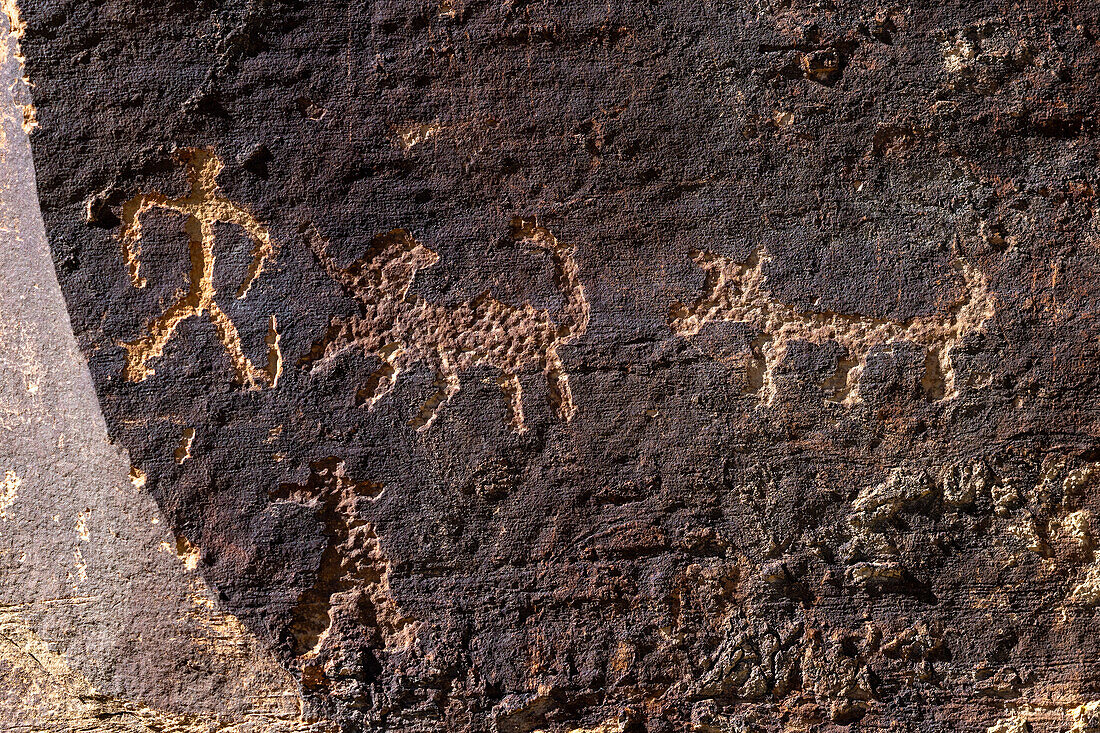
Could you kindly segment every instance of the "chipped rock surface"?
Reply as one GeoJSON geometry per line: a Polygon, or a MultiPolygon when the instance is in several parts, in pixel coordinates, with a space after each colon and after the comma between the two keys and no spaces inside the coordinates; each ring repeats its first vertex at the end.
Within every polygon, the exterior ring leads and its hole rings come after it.
{"type": "MultiPolygon", "coordinates": [[[[0,424],[14,436],[0,451],[0,642],[47,661],[7,688],[32,721],[50,698],[75,721],[93,700],[167,718],[299,730],[595,733],[874,730],[1100,731],[1100,375],[1097,72],[1100,67],[1100,3],[568,2],[445,0],[155,2],[23,0],[9,44],[20,42],[29,79],[5,109],[5,203],[14,218],[35,212],[27,129],[43,220],[6,219],[5,270],[18,286],[0,292],[4,371],[0,424]]],[[[0,672],[24,664],[0,651],[0,672]]],[[[11,80],[23,74],[10,44],[11,80]]]]}

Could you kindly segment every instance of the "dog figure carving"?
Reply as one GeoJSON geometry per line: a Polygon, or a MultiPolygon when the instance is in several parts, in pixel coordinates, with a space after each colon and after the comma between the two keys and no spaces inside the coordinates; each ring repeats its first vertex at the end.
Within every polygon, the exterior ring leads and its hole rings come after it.
{"type": "Polygon", "coordinates": [[[378,236],[363,257],[341,268],[330,255],[327,241],[311,227],[305,233],[311,247],[329,275],[360,303],[360,312],[350,317],[333,319],[326,335],[316,344],[305,361],[315,364],[326,362],[347,351],[356,349],[383,361],[357,394],[357,403],[372,408],[392,390],[400,374],[418,362],[428,363],[436,373],[435,390],[410,423],[422,432],[432,425],[441,407],[460,391],[460,373],[474,365],[489,365],[501,371],[498,382],[508,400],[508,422],[517,433],[526,430],[519,373],[530,370],[542,371],[547,381],[550,397],[561,420],[570,421],[576,411],[567,375],[557,349],[585,333],[589,320],[589,307],[574,258],[575,248],[560,243],[549,230],[530,220],[515,219],[512,223],[512,240],[546,251],[554,264],[555,280],[565,299],[559,324],[553,321],[549,312],[526,303],[518,307],[503,303],[487,293],[454,308],[435,304],[409,292],[417,270],[437,264],[438,255],[400,228],[378,236]]]}
{"type": "Polygon", "coordinates": [[[834,341],[848,352],[839,362],[837,372],[822,385],[827,391],[826,401],[851,406],[860,402],[859,381],[871,349],[897,342],[908,342],[924,347],[926,358],[922,385],[934,400],[956,396],[955,374],[950,353],[965,335],[982,329],[995,310],[995,302],[983,275],[959,257],[953,267],[965,282],[965,295],[947,315],[918,317],[902,322],[829,312],[799,311],[771,297],[763,270],[770,257],[767,252],[757,248],[744,263],[699,250],[692,257],[706,273],[703,296],[690,305],[677,302],[670,307],[669,324],[674,333],[686,338],[695,337],[708,322],[734,322],[747,325],[756,333],[746,363],[748,385],[759,394],[762,404],[771,404],[776,395],[775,370],[784,357],[790,343],[801,340],[817,344],[834,341]]]}

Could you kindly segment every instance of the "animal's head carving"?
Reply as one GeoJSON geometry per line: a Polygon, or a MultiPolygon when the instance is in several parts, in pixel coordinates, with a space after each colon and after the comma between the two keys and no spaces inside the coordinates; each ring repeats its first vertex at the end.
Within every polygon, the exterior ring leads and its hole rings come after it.
{"type": "Polygon", "coordinates": [[[329,252],[329,242],[310,224],[302,228],[303,236],[329,274],[348,290],[353,296],[361,300],[374,300],[380,297],[391,297],[404,298],[418,270],[438,263],[439,255],[416,240],[404,229],[394,229],[386,233],[375,236],[370,246],[362,257],[341,268],[329,252]]]}
{"type": "Polygon", "coordinates": [[[704,297],[691,304],[676,301],[671,305],[669,313],[669,324],[673,331],[684,336],[695,335],[715,313],[730,306],[732,300],[747,301],[754,300],[762,294],[766,278],[763,272],[763,266],[770,258],[765,249],[758,247],[751,252],[743,262],[738,262],[704,250],[692,249],[691,258],[705,272],[704,297]]]}
{"type": "Polygon", "coordinates": [[[692,251],[692,258],[700,268],[707,272],[708,276],[721,278],[723,283],[733,283],[740,291],[763,283],[766,278],[763,274],[763,267],[771,258],[768,252],[761,246],[753,249],[743,261],[737,261],[723,257],[714,253],[696,249],[692,251]]]}
{"type": "Polygon", "coordinates": [[[384,293],[404,297],[412,283],[417,270],[435,265],[439,259],[438,254],[426,247],[415,239],[404,229],[395,229],[375,237],[363,260],[366,269],[377,273],[377,284],[384,293]]]}
{"type": "Polygon", "coordinates": [[[569,247],[561,242],[545,227],[541,226],[535,218],[525,219],[517,216],[511,220],[510,225],[512,241],[526,243],[534,250],[562,251],[569,247]]]}

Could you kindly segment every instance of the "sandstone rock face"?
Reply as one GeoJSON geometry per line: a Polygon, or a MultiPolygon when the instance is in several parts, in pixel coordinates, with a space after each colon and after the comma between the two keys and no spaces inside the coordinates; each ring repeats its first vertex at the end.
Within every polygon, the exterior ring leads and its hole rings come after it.
{"type": "Polygon", "coordinates": [[[0,262],[6,285],[0,295],[0,731],[147,733],[152,730],[176,733],[327,733],[332,727],[303,714],[299,688],[265,643],[217,603],[217,596],[198,574],[198,551],[175,537],[118,445],[110,445],[91,379],[72,333],[43,229],[27,132],[35,125],[18,49],[22,27],[16,7],[5,3],[0,49],[0,208],[3,241],[0,262]]]}
{"type": "MultiPolygon", "coordinates": [[[[205,2],[23,0],[25,68],[33,84],[34,168],[54,265],[112,439],[128,453],[134,485],[157,501],[180,556],[216,591],[219,608],[275,654],[305,702],[300,722],[350,731],[829,731],[1100,731],[1100,471],[1096,76],[1100,63],[1100,4],[725,2],[205,2]]],[[[0,519],[18,489],[17,476],[0,485],[0,519]]]]}

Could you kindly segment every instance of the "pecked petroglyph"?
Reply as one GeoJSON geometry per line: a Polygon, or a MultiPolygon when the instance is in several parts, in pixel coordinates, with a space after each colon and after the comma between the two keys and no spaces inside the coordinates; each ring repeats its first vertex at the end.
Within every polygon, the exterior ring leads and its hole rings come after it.
{"type": "Polygon", "coordinates": [[[747,381],[765,404],[771,404],[776,394],[775,374],[791,343],[800,340],[818,344],[833,341],[846,350],[847,356],[839,361],[837,372],[822,384],[828,393],[827,401],[849,406],[859,403],[859,381],[869,353],[874,347],[906,341],[924,347],[926,356],[922,386],[935,399],[949,399],[957,395],[951,352],[965,335],[980,330],[993,314],[995,301],[983,275],[960,258],[954,266],[966,284],[965,296],[947,315],[918,317],[902,322],[824,311],[800,311],[774,299],[768,292],[764,267],[770,258],[764,249],[755,250],[744,263],[699,250],[692,257],[707,274],[703,295],[691,305],[675,302],[670,309],[669,324],[673,331],[686,339],[696,335],[709,322],[733,322],[745,324],[756,332],[746,359],[747,381]]]}
{"type": "Polygon", "coordinates": [[[852,587],[873,588],[877,592],[915,592],[921,585],[916,573],[921,561],[917,546],[933,547],[937,534],[916,529],[923,521],[942,522],[947,517],[966,515],[981,524],[991,526],[1016,564],[1038,559],[1045,568],[1058,570],[1064,582],[1062,598],[1067,608],[1092,609],[1100,606],[1100,556],[1097,552],[1097,521],[1091,508],[1086,507],[1100,477],[1100,462],[1084,462],[1060,452],[1000,452],[984,457],[971,457],[937,468],[911,464],[891,468],[883,481],[862,486],[852,502],[843,532],[848,538],[839,555],[846,565],[846,580],[852,587]]]}
{"type": "Polygon", "coordinates": [[[400,228],[376,237],[364,257],[341,269],[328,253],[328,243],[312,228],[305,233],[312,248],[331,277],[360,302],[360,314],[333,320],[325,337],[316,344],[306,362],[318,364],[355,348],[376,356],[383,362],[358,392],[357,401],[372,408],[393,389],[399,374],[421,360],[430,364],[436,373],[435,390],[410,424],[425,431],[437,417],[440,408],[460,391],[460,373],[475,365],[489,365],[501,371],[498,382],[509,401],[509,423],[518,433],[526,430],[519,373],[532,367],[544,373],[559,418],[568,422],[576,412],[568,377],[557,349],[585,333],[589,319],[589,307],[573,256],[574,248],[559,242],[550,231],[531,220],[515,219],[512,223],[513,240],[548,252],[555,267],[555,282],[566,298],[560,324],[553,321],[549,312],[530,305],[510,306],[486,294],[453,308],[434,304],[408,292],[418,269],[435,265],[439,256],[400,228]]]}
{"type": "Polygon", "coordinates": [[[298,598],[290,631],[294,652],[303,685],[312,690],[323,688],[337,690],[361,683],[373,674],[374,667],[361,652],[372,656],[402,652],[415,644],[418,622],[401,612],[393,599],[389,584],[389,565],[373,527],[362,515],[359,502],[372,502],[384,491],[380,484],[353,481],[346,473],[344,463],[333,457],[312,463],[310,476],[304,484],[284,484],[271,493],[274,500],[297,503],[312,508],[322,523],[326,541],[315,583],[298,598]]]}
{"type": "Polygon", "coordinates": [[[172,306],[150,324],[148,334],[133,341],[120,344],[127,351],[127,362],[122,375],[127,381],[140,382],[155,374],[148,361],[160,357],[179,324],[192,317],[207,317],[216,328],[219,340],[230,359],[238,380],[252,389],[276,385],[281,374],[282,365],[276,319],[271,315],[266,343],[269,350],[265,367],[258,367],[243,353],[240,336],[234,323],[216,302],[217,293],[214,283],[216,233],[215,225],[220,222],[236,225],[244,229],[254,242],[253,258],[246,275],[236,294],[237,299],[245,297],[253,282],[262,272],[265,262],[275,254],[269,231],[241,206],[225,198],[215,181],[224,165],[210,150],[186,149],[178,157],[187,167],[190,190],[179,198],[170,199],[157,192],[139,194],[123,205],[121,235],[132,286],[144,288],[147,281],[140,274],[141,216],[152,209],[159,208],[186,216],[185,229],[190,239],[190,270],[188,288],[172,306]]]}

